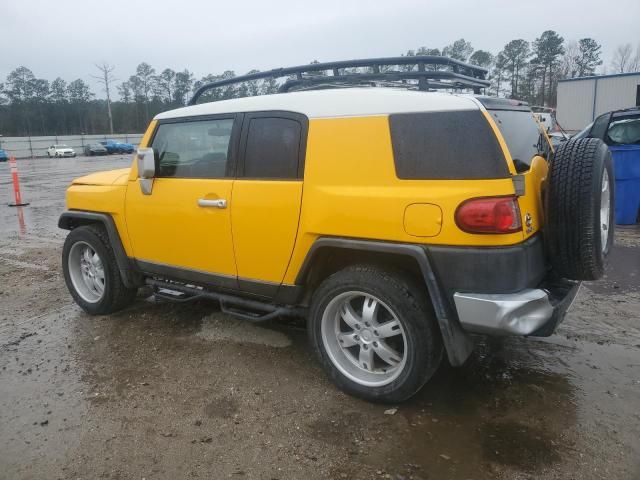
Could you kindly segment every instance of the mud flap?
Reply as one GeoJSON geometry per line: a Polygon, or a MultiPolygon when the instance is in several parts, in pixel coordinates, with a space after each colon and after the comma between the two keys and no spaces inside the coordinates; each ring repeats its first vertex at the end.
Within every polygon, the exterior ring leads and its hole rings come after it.
{"type": "Polygon", "coordinates": [[[471,336],[463,330],[455,313],[445,298],[444,294],[434,274],[429,258],[425,255],[426,266],[421,264],[421,268],[438,322],[449,362],[453,366],[461,366],[467,360],[474,348],[474,342],[471,336]]]}

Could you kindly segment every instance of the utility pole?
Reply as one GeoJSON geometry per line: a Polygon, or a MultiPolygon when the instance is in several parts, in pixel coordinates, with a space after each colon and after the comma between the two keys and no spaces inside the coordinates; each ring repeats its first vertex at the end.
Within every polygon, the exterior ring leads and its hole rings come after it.
{"type": "Polygon", "coordinates": [[[107,106],[110,133],[112,136],[114,132],[113,127],[113,122],[111,108],[110,89],[110,85],[118,78],[113,77],[112,73],[116,68],[104,62],[101,65],[95,64],[96,68],[102,73],[98,76],[91,76],[96,79],[103,84],[105,92],[106,92],[107,106]]]}

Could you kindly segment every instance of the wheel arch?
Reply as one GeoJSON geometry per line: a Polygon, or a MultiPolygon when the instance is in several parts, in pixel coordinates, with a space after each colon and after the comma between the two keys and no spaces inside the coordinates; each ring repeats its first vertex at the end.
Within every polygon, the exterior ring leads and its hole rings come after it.
{"type": "Polygon", "coordinates": [[[111,246],[113,250],[123,283],[126,287],[131,288],[142,286],[144,283],[141,275],[127,255],[125,251],[118,231],[112,216],[106,213],[96,212],[70,210],[62,213],[58,222],[58,227],[65,230],[72,230],[78,227],[89,225],[101,225],[107,233],[111,246]]]}
{"type": "Polygon", "coordinates": [[[341,269],[353,264],[366,262],[392,266],[412,273],[425,286],[435,313],[450,363],[455,366],[463,365],[473,348],[473,342],[469,336],[462,328],[436,277],[429,258],[425,249],[417,245],[332,237],[324,237],[315,241],[305,259],[296,278],[296,284],[304,286],[304,294],[305,300],[323,279],[341,269]]]}

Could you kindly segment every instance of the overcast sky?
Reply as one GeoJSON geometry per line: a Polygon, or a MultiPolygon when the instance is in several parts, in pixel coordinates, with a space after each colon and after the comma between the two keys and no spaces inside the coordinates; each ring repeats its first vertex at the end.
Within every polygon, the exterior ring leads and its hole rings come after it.
{"type": "Polygon", "coordinates": [[[38,77],[53,80],[57,75],[68,81],[79,77],[91,83],[96,94],[103,96],[91,75],[96,73],[93,63],[105,61],[116,66],[115,74],[121,81],[133,74],[137,64],[145,60],[158,71],[168,67],[178,70],[189,69],[198,77],[227,70],[243,73],[253,68],[264,69],[307,63],[314,59],[325,61],[396,55],[421,46],[441,48],[462,36],[476,48],[488,50],[495,54],[510,40],[521,37],[532,42],[543,30],[554,29],[568,41],[591,36],[603,45],[604,60],[607,67],[617,46],[625,43],[640,44],[640,0],[554,0],[458,0],[454,1],[438,0],[178,0],[0,0],[0,82],[15,68],[24,64],[38,77]]]}

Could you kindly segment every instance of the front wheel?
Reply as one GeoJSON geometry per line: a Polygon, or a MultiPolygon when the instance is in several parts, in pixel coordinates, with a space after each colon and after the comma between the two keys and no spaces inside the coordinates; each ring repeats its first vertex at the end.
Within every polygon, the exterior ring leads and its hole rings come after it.
{"type": "Polygon", "coordinates": [[[68,235],[63,246],[62,263],[63,271],[66,284],[72,296],[78,305],[88,313],[96,315],[108,314],[119,310],[132,303],[135,298],[137,289],[127,288],[122,281],[114,253],[105,230],[100,225],[88,225],[75,228],[68,235]]]}
{"type": "Polygon", "coordinates": [[[412,396],[430,379],[440,364],[443,350],[441,338],[425,290],[421,288],[407,276],[370,265],[360,265],[346,268],[327,278],[314,293],[310,313],[308,329],[311,342],[322,365],[331,380],[347,393],[367,400],[389,403],[401,402],[412,396]]]}

